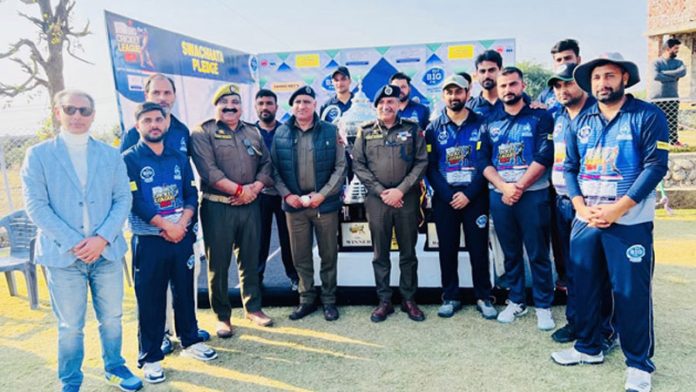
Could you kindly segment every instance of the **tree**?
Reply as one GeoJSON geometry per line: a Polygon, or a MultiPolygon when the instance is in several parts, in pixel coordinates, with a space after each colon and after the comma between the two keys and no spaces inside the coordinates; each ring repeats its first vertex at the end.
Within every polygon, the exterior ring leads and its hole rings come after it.
{"type": "Polygon", "coordinates": [[[76,30],[71,24],[72,15],[75,4],[75,0],[59,0],[57,5],[52,9],[51,0],[18,0],[25,4],[38,6],[39,16],[31,16],[23,12],[18,12],[19,16],[29,21],[38,28],[38,41],[23,37],[13,44],[7,52],[0,52],[0,59],[6,59],[19,65],[26,78],[22,83],[13,85],[0,82],[0,96],[11,98],[39,89],[45,89],[50,97],[65,88],[63,71],[64,63],[64,51],[73,58],[86,63],[93,64],[74,53],[76,49],[83,50],[78,39],[90,34],[88,21],[81,30],[76,30]]]}
{"type": "Polygon", "coordinates": [[[525,90],[528,95],[534,99],[535,99],[543,89],[547,87],[547,81],[553,74],[552,72],[546,69],[540,64],[527,61],[517,62],[517,66],[524,74],[525,82],[527,86],[525,90]]]}

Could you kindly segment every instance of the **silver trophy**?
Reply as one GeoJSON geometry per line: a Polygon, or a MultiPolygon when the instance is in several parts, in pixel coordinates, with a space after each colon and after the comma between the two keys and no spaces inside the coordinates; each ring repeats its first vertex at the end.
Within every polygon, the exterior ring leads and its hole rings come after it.
{"type": "MultiPolygon", "coordinates": [[[[377,118],[376,113],[371,102],[362,90],[362,84],[358,78],[358,89],[353,98],[351,108],[342,114],[335,122],[339,129],[339,134],[346,146],[347,151],[350,153],[361,125],[368,121],[372,121],[377,118]]],[[[347,179],[344,191],[344,204],[359,204],[364,203],[367,194],[367,190],[357,177],[355,175],[351,180],[347,179]]]]}

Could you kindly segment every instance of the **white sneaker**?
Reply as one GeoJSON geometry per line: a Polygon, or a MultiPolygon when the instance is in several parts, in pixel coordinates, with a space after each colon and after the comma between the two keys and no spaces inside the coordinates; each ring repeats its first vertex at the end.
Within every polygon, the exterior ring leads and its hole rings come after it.
{"type": "Polygon", "coordinates": [[[551,309],[544,309],[536,308],[537,324],[539,330],[546,331],[551,330],[555,328],[555,323],[553,319],[551,309]]]}
{"type": "Polygon", "coordinates": [[[212,360],[217,358],[217,354],[215,350],[209,347],[205,343],[199,342],[183,349],[181,353],[181,356],[189,357],[203,361],[207,361],[212,360]]]}
{"type": "Polygon", "coordinates": [[[504,323],[511,323],[518,317],[522,316],[526,314],[528,310],[524,304],[519,304],[508,300],[506,301],[507,305],[506,308],[497,315],[497,321],[504,323]]]}
{"type": "Polygon", "coordinates": [[[560,351],[554,352],[551,355],[552,360],[559,365],[568,366],[580,364],[600,364],[604,362],[604,357],[602,353],[595,355],[591,355],[582,353],[578,351],[573,347],[568,349],[560,351]]]}
{"type": "Polygon", "coordinates": [[[154,384],[163,382],[166,378],[164,374],[163,370],[161,366],[161,360],[156,362],[147,362],[143,364],[144,379],[146,382],[154,384]]]}
{"type": "Polygon", "coordinates": [[[626,392],[647,392],[651,391],[651,373],[646,372],[642,370],[636,368],[628,367],[626,380],[625,387],[626,392]]]}

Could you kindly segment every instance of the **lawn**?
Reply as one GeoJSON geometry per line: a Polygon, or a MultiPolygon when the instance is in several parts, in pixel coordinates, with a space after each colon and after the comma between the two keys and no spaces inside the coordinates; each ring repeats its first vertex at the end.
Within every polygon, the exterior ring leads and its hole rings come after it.
{"type": "MultiPolygon", "coordinates": [[[[277,326],[269,329],[258,328],[241,319],[241,311],[235,310],[233,323],[238,326],[235,338],[225,341],[214,338],[210,343],[221,356],[209,364],[179,357],[177,351],[163,362],[168,378],[164,384],[145,386],[150,391],[226,391],[233,390],[280,391],[425,391],[450,390],[473,391],[623,391],[624,367],[621,351],[612,352],[602,366],[559,367],[549,360],[550,352],[564,346],[552,343],[550,333],[537,331],[533,312],[509,326],[484,320],[469,306],[449,320],[436,317],[437,306],[426,306],[427,321],[415,324],[399,312],[380,325],[369,322],[370,307],[341,307],[341,319],[333,323],[326,323],[318,313],[296,323],[288,320],[289,308],[267,308],[268,313],[277,320],[277,326]]],[[[653,382],[655,391],[688,391],[696,373],[696,338],[693,333],[696,322],[696,307],[689,302],[696,294],[696,210],[682,210],[669,217],[660,211],[655,231],[657,262],[654,281],[656,348],[654,360],[658,368],[653,382]]],[[[0,390],[56,390],[56,329],[44,281],[40,275],[41,307],[36,311],[30,311],[23,288],[20,297],[8,297],[4,278],[0,285],[0,390]]],[[[86,333],[85,390],[104,390],[97,326],[90,310],[86,333]]],[[[134,365],[137,353],[134,292],[128,287],[124,305],[124,354],[130,365],[134,365]]],[[[214,328],[214,316],[210,310],[199,310],[200,325],[210,330],[214,328]]],[[[563,319],[563,306],[552,309],[557,322],[563,319]]]]}

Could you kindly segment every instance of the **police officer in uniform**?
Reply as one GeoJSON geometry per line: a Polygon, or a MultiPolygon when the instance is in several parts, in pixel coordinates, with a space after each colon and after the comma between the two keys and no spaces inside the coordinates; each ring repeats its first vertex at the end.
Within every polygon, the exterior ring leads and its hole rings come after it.
{"type": "Polygon", "coordinates": [[[272,185],[270,155],[258,130],[254,127],[241,121],[241,98],[238,88],[231,83],[218,88],[211,101],[215,107],[215,118],[204,122],[192,132],[192,157],[201,179],[202,200],[200,212],[206,251],[209,264],[210,296],[212,307],[219,321],[217,333],[220,338],[232,337],[231,306],[228,295],[228,272],[233,250],[235,251],[239,274],[241,296],[246,317],[259,326],[271,326],[272,320],[261,311],[261,295],[258,272],[258,262],[260,242],[260,210],[256,198],[263,188],[272,185]]]}
{"type": "Polygon", "coordinates": [[[184,349],[182,354],[206,361],[217,357],[216,352],[204,344],[198,333],[194,299],[193,246],[196,237],[192,228],[195,223],[198,197],[193,174],[188,157],[176,150],[171,149],[163,143],[166,112],[157,103],[145,102],[136,108],[136,127],[141,135],[140,141],[124,153],[133,200],[129,222],[134,236],[133,259],[135,288],[138,305],[139,333],[139,366],[143,368],[145,381],[152,383],[162,382],[165,378],[160,363],[164,356],[161,347],[164,331],[167,287],[172,284],[176,329],[184,349]]]}
{"type": "Polygon", "coordinates": [[[443,302],[438,312],[439,317],[450,317],[461,308],[458,266],[461,227],[464,231],[466,245],[472,268],[472,277],[478,309],[486,319],[494,319],[498,314],[491,302],[491,286],[489,268],[488,241],[488,222],[489,204],[486,180],[476,166],[477,160],[476,147],[479,142],[482,128],[482,118],[465,107],[469,94],[469,82],[462,76],[457,74],[446,78],[443,84],[442,98],[445,104],[445,111],[426,128],[426,139],[429,161],[427,173],[429,183],[434,191],[432,205],[438,240],[443,302]]]}
{"type": "Polygon", "coordinates": [[[312,250],[313,239],[315,235],[321,261],[321,299],[325,321],[335,321],[340,317],[336,304],[338,211],[341,207],[340,193],[345,176],[345,148],[339,143],[338,130],[334,125],[320,120],[316,113],[316,94],[310,86],[303,86],[296,90],[289,99],[293,114],[287,122],[276,130],[271,152],[274,168],[275,187],[283,198],[283,209],[286,213],[294,264],[299,276],[300,305],[288,316],[292,320],[298,320],[316,311],[317,292],[314,286],[314,264],[312,250]]]}
{"type": "Polygon", "coordinates": [[[410,119],[417,123],[422,131],[428,126],[430,116],[430,111],[429,107],[413,100],[410,98],[411,86],[411,78],[407,75],[401,72],[398,72],[390,77],[389,82],[390,85],[398,87],[400,92],[399,101],[399,117],[405,119],[410,119]]]}
{"type": "Polygon", "coordinates": [[[394,310],[391,300],[392,292],[389,284],[391,268],[390,253],[392,233],[395,232],[400,254],[400,290],[402,297],[401,309],[414,321],[423,321],[426,317],[413,300],[418,286],[417,271],[418,262],[415,249],[418,233],[417,219],[419,207],[419,183],[425,172],[427,165],[427,154],[424,136],[417,123],[398,117],[400,89],[395,86],[385,85],[377,93],[373,101],[378,113],[378,120],[369,122],[362,126],[356,139],[353,152],[355,173],[368,190],[368,195],[365,202],[374,252],[373,265],[379,302],[378,307],[372,312],[371,319],[374,322],[384,321],[394,310]]]}

